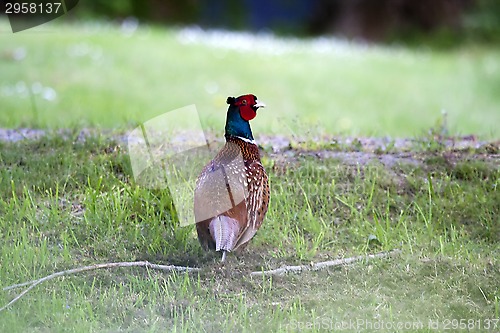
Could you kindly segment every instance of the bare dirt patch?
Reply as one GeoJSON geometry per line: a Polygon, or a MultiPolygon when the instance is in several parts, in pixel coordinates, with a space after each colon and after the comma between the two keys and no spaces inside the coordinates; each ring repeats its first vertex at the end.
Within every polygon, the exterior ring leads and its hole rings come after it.
{"type": "MultiPolygon", "coordinates": [[[[364,165],[374,162],[378,162],[390,168],[398,164],[420,165],[428,159],[439,155],[448,163],[453,163],[459,160],[481,160],[496,163],[500,162],[500,141],[483,141],[472,135],[457,137],[396,138],[382,137],[344,137],[326,136],[306,139],[297,137],[293,137],[261,135],[257,137],[257,141],[264,153],[274,160],[290,162],[304,156],[315,157],[322,159],[337,159],[347,164],[358,165],[364,165]]],[[[84,129],[79,131],[64,129],[53,131],[26,128],[12,129],[0,129],[0,142],[18,142],[24,140],[38,140],[50,134],[77,141],[82,141],[91,136],[102,135],[121,144],[126,145],[128,139],[127,134],[108,131],[99,131],[91,129],[84,129]]],[[[209,144],[214,145],[210,148],[215,150],[223,143],[223,139],[207,134],[209,144]]],[[[175,140],[188,141],[191,137],[188,132],[175,140]]]]}

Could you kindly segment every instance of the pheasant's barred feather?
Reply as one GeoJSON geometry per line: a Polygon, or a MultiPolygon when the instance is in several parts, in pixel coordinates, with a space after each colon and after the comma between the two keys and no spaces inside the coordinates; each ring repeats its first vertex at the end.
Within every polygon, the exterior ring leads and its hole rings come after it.
{"type": "Polygon", "coordinates": [[[209,229],[210,233],[216,244],[215,250],[218,251],[222,250],[226,250],[234,248],[234,242],[237,237],[239,232],[239,228],[238,221],[229,217],[221,215],[213,219],[212,223],[210,224],[209,229]]]}
{"type": "Polygon", "coordinates": [[[242,231],[237,242],[236,247],[237,248],[241,245],[246,244],[255,234],[262,224],[264,217],[267,212],[269,200],[269,189],[268,178],[262,165],[260,162],[254,161],[246,168],[246,172],[248,181],[248,195],[246,199],[247,215],[247,222],[245,227],[242,231]]]}

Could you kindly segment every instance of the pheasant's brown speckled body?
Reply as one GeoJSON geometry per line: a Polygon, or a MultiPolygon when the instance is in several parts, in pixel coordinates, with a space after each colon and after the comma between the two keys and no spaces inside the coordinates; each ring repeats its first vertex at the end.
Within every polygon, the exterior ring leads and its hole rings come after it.
{"type": "Polygon", "coordinates": [[[270,197],[268,177],[261,163],[258,147],[255,143],[249,126],[248,121],[253,118],[258,107],[262,106],[253,95],[247,95],[236,98],[228,98],[229,107],[226,125],[226,143],[219,153],[204,168],[198,178],[194,198],[194,209],[199,241],[205,250],[212,249],[223,252],[223,261],[227,252],[244,248],[260,227],[267,212],[270,197]],[[249,106],[252,110],[245,110],[243,106],[249,106]]]}

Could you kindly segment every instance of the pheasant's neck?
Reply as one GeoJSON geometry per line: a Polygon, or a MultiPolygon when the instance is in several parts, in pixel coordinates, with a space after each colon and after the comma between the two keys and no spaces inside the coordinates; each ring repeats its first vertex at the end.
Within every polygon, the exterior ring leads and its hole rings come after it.
{"type": "Polygon", "coordinates": [[[245,141],[254,141],[253,135],[250,126],[249,122],[241,118],[240,114],[237,108],[232,107],[228,110],[225,129],[225,137],[231,136],[240,138],[245,141]]]}

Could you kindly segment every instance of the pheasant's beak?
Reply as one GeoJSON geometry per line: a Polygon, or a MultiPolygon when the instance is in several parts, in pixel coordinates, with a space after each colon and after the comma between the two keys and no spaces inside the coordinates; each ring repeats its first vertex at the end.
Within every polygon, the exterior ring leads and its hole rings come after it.
{"type": "Polygon", "coordinates": [[[258,100],[254,101],[257,103],[253,106],[256,108],[262,107],[262,108],[266,106],[264,103],[258,100]]]}

